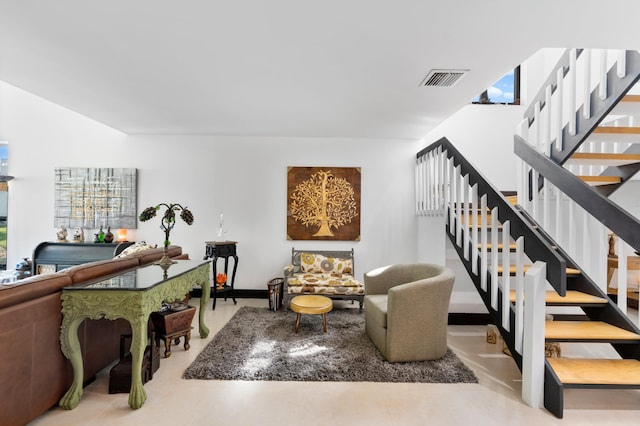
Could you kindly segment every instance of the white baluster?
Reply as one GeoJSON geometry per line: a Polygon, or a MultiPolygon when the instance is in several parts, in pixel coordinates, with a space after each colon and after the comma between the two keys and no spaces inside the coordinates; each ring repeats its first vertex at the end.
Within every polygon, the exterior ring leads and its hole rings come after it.
{"type": "Polygon", "coordinates": [[[511,264],[510,257],[510,221],[506,220],[502,225],[502,266],[503,270],[502,279],[502,326],[506,331],[510,331],[510,308],[511,304],[510,299],[511,283],[510,268],[511,264]]]}
{"type": "Polygon", "coordinates": [[[536,102],[534,106],[534,120],[533,125],[530,129],[532,132],[534,138],[533,143],[536,148],[539,152],[543,152],[543,148],[541,138],[541,134],[542,130],[540,120],[541,122],[541,117],[540,102],[536,102]]]}
{"type": "Polygon", "coordinates": [[[476,275],[478,274],[477,268],[478,256],[478,229],[479,225],[478,216],[478,186],[476,182],[471,188],[471,211],[470,213],[472,216],[471,249],[472,273],[476,275]]]}
{"type": "Polygon", "coordinates": [[[447,210],[450,205],[451,186],[450,169],[450,162],[448,156],[447,158],[448,153],[445,149],[442,154],[443,160],[442,158],[443,164],[443,182],[445,182],[445,186],[443,188],[443,203],[442,208],[444,209],[444,213],[447,214],[447,210]]]}
{"type": "Polygon", "coordinates": [[[543,216],[543,220],[542,222],[545,229],[550,229],[550,198],[551,188],[549,184],[549,181],[545,179],[543,189],[543,203],[542,208],[543,216]]]}
{"type": "Polygon", "coordinates": [[[579,246],[582,247],[581,254],[579,258],[579,264],[585,265],[588,258],[591,247],[590,241],[589,222],[589,215],[583,208],[579,208],[580,212],[582,227],[582,233],[577,237],[581,238],[578,241],[579,246]]]}
{"type": "Polygon", "coordinates": [[[554,231],[554,237],[556,241],[560,241],[562,234],[562,217],[561,210],[562,204],[562,194],[560,190],[556,187],[554,192],[555,194],[555,217],[554,224],[555,222],[554,231]]]}
{"type": "Polygon", "coordinates": [[[568,199],[568,208],[569,206],[568,218],[570,218],[569,223],[568,235],[569,245],[569,252],[573,256],[575,256],[576,250],[576,221],[574,220],[575,216],[575,203],[572,199],[568,199]]]}
{"type": "Polygon", "coordinates": [[[545,155],[550,156],[551,127],[552,107],[551,109],[552,89],[551,84],[545,88],[545,106],[544,111],[542,111],[543,118],[542,143],[544,150],[545,155]]]}
{"type": "Polygon", "coordinates": [[[516,241],[516,250],[515,258],[516,266],[515,289],[516,299],[514,310],[515,308],[515,348],[518,353],[522,354],[523,341],[524,315],[524,260],[525,256],[524,251],[524,237],[519,237],[516,241]]]}
{"type": "Polygon", "coordinates": [[[607,77],[607,49],[600,49],[600,75],[599,92],[599,96],[601,100],[605,100],[608,96],[607,77]]]}
{"type": "Polygon", "coordinates": [[[456,239],[456,243],[458,247],[462,247],[463,217],[463,213],[462,209],[464,189],[462,183],[461,167],[459,164],[456,168],[457,194],[456,203],[457,211],[456,216],[457,214],[456,239]]]}
{"type": "Polygon", "coordinates": [[[577,53],[576,49],[571,49],[570,54],[570,67],[567,75],[568,79],[569,92],[567,110],[569,114],[569,132],[573,137],[576,133],[576,95],[577,97],[576,89],[577,57],[577,53]]]}
{"type": "Polygon", "coordinates": [[[457,174],[456,174],[453,160],[452,157],[449,161],[449,175],[450,193],[448,206],[449,208],[449,226],[450,234],[454,236],[456,231],[455,210],[455,201],[457,196],[456,194],[457,174]]]}
{"type": "Polygon", "coordinates": [[[536,221],[540,222],[539,211],[539,193],[538,188],[539,174],[536,170],[532,169],[531,171],[532,181],[531,185],[532,197],[532,216],[536,221]]]}
{"type": "Polygon", "coordinates": [[[423,188],[423,196],[425,208],[428,214],[434,214],[433,203],[433,190],[436,183],[431,172],[433,165],[433,152],[430,152],[427,157],[422,170],[423,188]]]}
{"type": "Polygon", "coordinates": [[[464,223],[465,224],[463,236],[464,239],[463,256],[465,260],[469,260],[469,250],[471,225],[472,225],[471,217],[471,213],[469,210],[469,176],[470,175],[466,174],[463,179],[463,205],[461,208],[466,216],[464,223]]]}
{"type": "Polygon", "coordinates": [[[446,190],[448,183],[446,179],[446,172],[445,168],[446,160],[446,153],[442,152],[441,146],[439,149],[439,153],[438,157],[439,159],[438,163],[439,175],[439,180],[440,184],[438,188],[439,198],[439,203],[438,208],[444,211],[446,204],[447,198],[446,194],[447,192],[446,190]]]}
{"type": "Polygon", "coordinates": [[[627,312],[627,286],[628,278],[627,257],[628,253],[627,244],[620,238],[618,238],[618,248],[616,252],[618,255],[618,265],[617,274],[618,272],[617,291],[618,295],[617,304],[620,310],[625,313],[627,312]]]}
{"type": "Polygon", "coordinates": [[[488,259],[487,246],[488,242],[487,223],[487,198],[486,194],[481,196],[480,208],[481,244],[481,268],[480,272],[481,282],[481,287],[483,291],[487,290],[488,259]]]}
{"type": "Polygon", "coordinates": [[[590,97],[591,89],[591,52],[589,49],[585,49],[582,54],[583,61],[584,65],[584,84],[583,91],[584,95],[583,110],[583,118],[587,119],[591,117],[591,101],[590,97]]]}
{"type": "Polygon", "coordinates": [[[491,210],[491,267],[492,271],[491,284],[491,307],[495,310],[497,310],[497,299],[499,283],[498,282],[499,277],[498,270],[498,235],[499,231],[498,212],[497,206],[491,210]]]}
{"type": "Polygon", "coordinates": [[[619,78],[622,78],[626,76],[626,51],[624,50],[618,50],[617,53],[617,74],[619,78]]]}
{"type": "Polygon", "coordinates": [[[561,67],[557,72],[556,78],[557,82],[556,93],[555,92],[556,100],[556,117],[555,130],[556,128],[555,137],[555,147],[556,151],[561,151],[563,148],[563,117],[564,85],[564,81],[563,70],[561,67]]]}
{"type": "Polygon", "coordinates": [[[420,175],[421,167],[422,157],[419,157],[416,162],[415,173],[415,189],[416,207],[416,211],[418,215],[423,214],[423,210],[421,204],[422,196],[421,179],[420,175]]]}

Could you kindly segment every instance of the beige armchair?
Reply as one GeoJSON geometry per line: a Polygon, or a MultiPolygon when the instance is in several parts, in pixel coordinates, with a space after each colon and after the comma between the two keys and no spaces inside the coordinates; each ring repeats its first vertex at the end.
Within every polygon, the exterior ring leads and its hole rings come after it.
{"type": "Polygon", "coordinates": [[[400,264],[379,268],[364,274],[366,293],[364,300],[366,332],[385,358],[390,362],[400,362],[439,359],[447,353],[447,328],[449,302],[455,277],[453,272],[446,267],[432,264],[400,264]]]}

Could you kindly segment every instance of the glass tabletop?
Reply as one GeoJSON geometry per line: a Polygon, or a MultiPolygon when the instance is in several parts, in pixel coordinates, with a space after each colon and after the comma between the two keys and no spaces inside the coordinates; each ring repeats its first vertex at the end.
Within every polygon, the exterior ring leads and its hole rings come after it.
{"type": "Polygon", "coordinates": [[[162,267],[156,264],[151,264],[134,269],[96,283],[78,286],[64,287],[64,290],[122,290],[143,291],[151,288],[168,280],[179,276],[204,264],[210,263],[210,261],[192,260],[179,260],[168,267],[162,267]]]}

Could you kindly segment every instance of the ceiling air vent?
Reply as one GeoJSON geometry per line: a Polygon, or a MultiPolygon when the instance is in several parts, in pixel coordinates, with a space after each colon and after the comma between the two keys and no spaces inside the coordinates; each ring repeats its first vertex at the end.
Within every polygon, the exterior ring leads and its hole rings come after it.
{"type": "Polygon", "coordinates": [[[425,78],[421,83],[420,86],[437,87],[451,87],[455,85],[469,70],[455,70],[433,69],[428,74],[425,78]]]}

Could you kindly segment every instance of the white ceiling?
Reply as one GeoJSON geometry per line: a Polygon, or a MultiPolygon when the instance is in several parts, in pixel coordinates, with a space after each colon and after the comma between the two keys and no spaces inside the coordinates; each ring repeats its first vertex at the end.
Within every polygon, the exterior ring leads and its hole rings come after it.
{"type": "Polygon", "coordinates": [[[0,80],[4,81],[129,134],[196,134],[298,137],[340,137],[418,139],[505,73],[543,47],[574,47],[640,48],[637,19],[640,5],[636,0],[603,2],[594,0],[534,1],[500,0],[435,2],[427,0],[328,0],[313,2],[302,0],[172,0],[121,0],[99,1],[75,0],[0,0],[0,80]],[[472,71],[453,88],[427,88],[418,86],[431,68],[468,68],[472,71]],[[613,19],[603,18],[619,8],[623,11],[613,19]]]}

